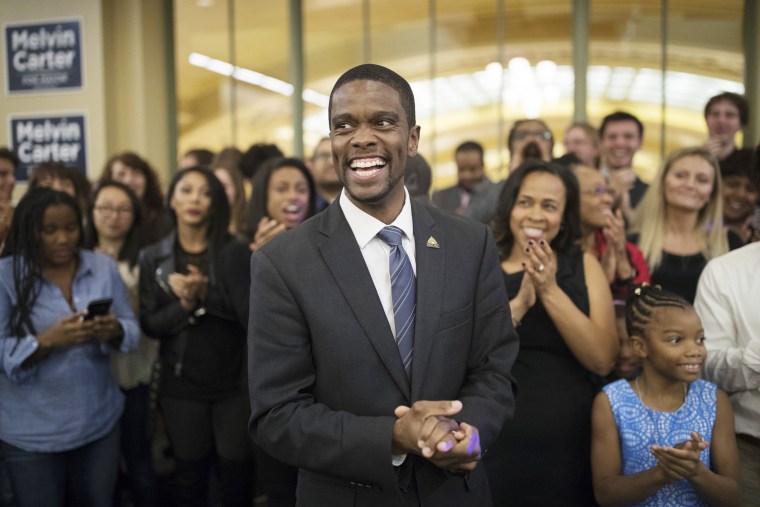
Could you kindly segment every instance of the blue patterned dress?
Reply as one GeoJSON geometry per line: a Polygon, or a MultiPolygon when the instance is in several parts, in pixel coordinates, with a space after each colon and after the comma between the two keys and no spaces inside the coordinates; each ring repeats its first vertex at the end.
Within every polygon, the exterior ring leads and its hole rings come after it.
{"type": "MultiPolygon", "coordinates": [[[[631,475],[656,466],[656,460],[649,450],[652,445],[671,446],[691,439],[690,432],[694,431],[703,436],[705,440],[711,440],[716,414],[716,385],[700,379],[691,384],[684,404],[676,412],[657,412],[645,406],[625,378],[603,387],[611,405],[621,444],[623,475],[631,475]]],[[[670,484],[658,491],[655,495],[636,505],[672,507],[677,506],[710,506],[698,493],[686,479],[670,484]]],[[[709,469],[710,465],[710,448],[701,452],[700,459],[709,469]]]]}

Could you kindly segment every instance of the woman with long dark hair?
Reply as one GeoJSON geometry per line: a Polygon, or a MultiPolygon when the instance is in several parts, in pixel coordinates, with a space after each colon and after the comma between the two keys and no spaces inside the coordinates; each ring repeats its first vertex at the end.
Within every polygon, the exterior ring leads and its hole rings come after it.
{"type": "Polygon", "coordinates": [[[82,222],[78,204],[70,195],[42,187],[28,192],[17,206],[0,262],[0,440],[15,497],[20,506],[111,505],[119,460],[119,421],[124,405],[124,398],[112,376],[109,359],[112,350],[128,350],[138,342],[139,328],[129,303],[127,292],[114,262],[105,256],[81,248],[82,222]],[[101,315],[87,314],[89,303],[104,298],[111,300],[110,308],[101,315]]]}
{"type": "Polygon", "coordinates": [[[512,371],[519,387],[515,417],[507,422],[484,458],[495,505],[545,506],[549,505],[586,506],[594,504],[590,470],[590,411],[595,389],[592,375],[603,376],[610,372],[615,362],[617,346],[612,299],[607,279],[598,261],[578,247],[581,236],[578,181],[568,168],[530,159],[512,172],[505,183],[493,225],[502,263],[512,317],[520,338],[520,349],[512,371]]]}
{"type": "Polygon", "coordinates": [[[218,470],[221,502],[225,505],[250,505],[248,420],[250,413],[244,371],[246,335],[219,286],[219,254],[230,239],[228,231],[230,208],[222,185],[207,168],[193,167],[178,172],[170,185],[168,199],[177,229],[157,243],[143,250],[140,259],[140,293],[141,323],[146,334],[160,341],[161,378],[159,400],[176,460],[176,472],[179,500],[182,505],[208,505],[208,486],[213,453],[218,470]]]}
{"type": "MultiPolygon", "coordinates": [[[[128,353],[112,355],[112,365],[114,374],[126,398],[125,408],[122,420],[121,452],[126,468],[126,483],[131,491],[131,497],[135,507],[147,507],[156,505],[157,486],[152,460],[151,438],[148,432],[149,423],[150,387],[154,363],[157,357],[157,342],[142,335],[137,347],[128,353]]],[[[138,292],[139,270],[137,263],[139,248],[139,233],[141,221],[141,207],[136,195],[128,186],[116,181],[105,181],[96,189],[89,210],[89,217],[85,231],[85,246],[113,258],[117,263],[120,275],[127,288],[133,311],[139,312],[138,292]]]]}
{"type": "Polygon", "coordinates": [[[259,248],[274,237],[295,226],[315,213],[316,187],[311,173],[301,160],[293,158],[279,158],[268,162],[254,177],[253,189],[249,205],[249,233],[254,240],[255,248],[259,248]]]}

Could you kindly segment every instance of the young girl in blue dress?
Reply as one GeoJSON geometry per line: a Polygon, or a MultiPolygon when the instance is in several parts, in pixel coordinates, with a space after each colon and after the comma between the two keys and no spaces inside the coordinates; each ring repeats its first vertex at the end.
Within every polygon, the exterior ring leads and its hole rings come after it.
{"type": "Polygon", "coordinates": [[[593,406],[592,469],[595,496],[600,505],[691,506],[714,505],[740,505],[738,480],[739,472],[732,411],[728,397],[713,384],[699,378],[706,355],[704,331],[696,312],[686,300],[657,286],[644,285],[635,289],[627,304],[626,325],[635,352],[642,360],[642,374],[633,380],[622,379],[606,386],[596,398],[593,406]]]}

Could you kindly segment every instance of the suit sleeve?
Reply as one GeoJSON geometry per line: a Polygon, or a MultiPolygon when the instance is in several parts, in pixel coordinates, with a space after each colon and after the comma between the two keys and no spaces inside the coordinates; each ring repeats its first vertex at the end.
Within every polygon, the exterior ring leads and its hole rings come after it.
{"type": "Polygon", "coordinates": [[[459,394],[464,408],[456,417],[459,421],[468,423],[478,428],[483,451],[496,439],[505,421],[513,416],[515,405],[515,382],[511,375],[511,369],[518,352],[518,338],[512,323],[508,297],[494,240],[489,229],[483,227],[486,236],[482,253],[475,298],[473,333],[469,353],[466,380],[459,394]]]}
{"type": "Polygon", "coordinates": [[[388,490],[397,487],[390,454],[394,416],[359,416],[343,411],[334,410],[324,404],[316,402],[312,394],[316,373],[312,358],[310,329],[293,293],[264,250],[258,251],[251,257],[251,287],[248,335],[249,348],[249,383],[252,411],[249,430],[255,442],[272,456],[289,464],[357,482],[376,485],[388,490]]]}

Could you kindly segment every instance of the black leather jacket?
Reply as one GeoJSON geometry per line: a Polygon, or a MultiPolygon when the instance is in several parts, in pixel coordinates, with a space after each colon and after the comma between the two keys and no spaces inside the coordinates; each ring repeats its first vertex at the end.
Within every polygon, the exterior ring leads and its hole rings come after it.
{"type": "Polygon", "coordinates": [[[238,324],[233,308],[217,282],[215,259],[211,259],[208,273],[209,279],[206,298],[202,305],[191,311],[183,309],[178,298],[172,293],[168,280],[169,275],[176,272],[175,259],[176,232],[172,231],[159,242],[143,249],[140,254],[140,322],[145,333],[161,342],[160,354],[162,365],[162,390],[167,387],[173,396],[183,398],[203,397],[231,389],[238,389],[241,384],[240,376],[245,355],[245,330],[238,324]]]}

